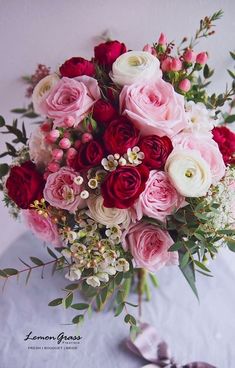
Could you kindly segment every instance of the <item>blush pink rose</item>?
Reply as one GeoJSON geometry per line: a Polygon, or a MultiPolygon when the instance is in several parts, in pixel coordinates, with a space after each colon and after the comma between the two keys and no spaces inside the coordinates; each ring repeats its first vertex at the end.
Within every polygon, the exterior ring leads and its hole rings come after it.
{"type": "Polygon", "coordinates": [[[61,78],[46,98],[44,105],[45,110],[44,113],[50,118],[54,119],[55,126],[66,126],[64,123],[64,119],[69,116],[75,118],[75,125],[77,125],[86,115],[88,113],[95,102],[101,98],[100,91],[97,80],[91,77],[87,76],[82,76],[74,78],[69,78],[65,77],[61,78]]]}
{"type": "Polygon", "coordinates": [[[50,217],[44,217],[43,215],[39,215],[37,211],[33,209],[28,209],[30,210],[22,210],[22,215],[24,220],[26,224],[35,235],[39,238],[48,243],[52,244],[56,247],[62,247],[63,245],[62,240],[61,240],[59,235],[57,226],[51,221],[50,217]]]}
{"type": "Polygon", "coordinates": [[[155,272],[165,266],[178,264],[178,252],[168,252],[168,250],[174,242],[170,236],[168,232],[164,231],[153,225],[149,224],[145,222],[139,222],[136,224],[131,226],[123,235],[122,241],[124,249],[129,250],[134,258],[135,266],[145,268],[151,272],[155,272]]]}
{"type": "Polygon", "coordinates": [[[142,192],[138,200],[134,205],[134,209],[136,214],[137,220],[139,220],[145,215],[149,217],[157,219],[161,221],[165,220],[166,216],[170,215],[176,210],[186,204],[184,197],[179,194],[173,186],[170,181],[166,173],[162,171],[152,170],[150,173],[144,192],[142,192]]]}
{"type": "Polygon", "coordinates": [[[85,208],[85,202],[80,196],[80,194],[83,189],[82,185],[79,185],[74,182],[74,179],[80,174],[76,172],[71,168],[67,167],[62,167],[56,172],[49,175],[47,179],[43,194],[46,201],[51,205],[57,208],[68,210],[70,212],[74,212],[78,209],[85,208]]]}
{"type": "Polygon", "coordinates": [[[121,113],[128,116],[140,130],[143,135],[150,135],[154,134],[161,137],[166,135],[170,138],[174,136],[187,126],[187,120],[184,107],[184,98],[175,92],[172,85],[159,78],[156,82],[140,84],[133,84],[129,86],[124,86],[120,95],[120,105],[121,113]]]}
{"type": "Polygon", "coordinates": [[[226,167],[223,160],[223,157],[219,149],[218,145],[211,137],[199,132],[193,132],[195,133],[188,132],[184,132],[174,137],[172,142],[174,147],[180,147],[199,151],[202,157],[208,164],[211,170],[212,180],[212,184],[216,185],[221,179],[225,175],[225,171],[226,167]]]}

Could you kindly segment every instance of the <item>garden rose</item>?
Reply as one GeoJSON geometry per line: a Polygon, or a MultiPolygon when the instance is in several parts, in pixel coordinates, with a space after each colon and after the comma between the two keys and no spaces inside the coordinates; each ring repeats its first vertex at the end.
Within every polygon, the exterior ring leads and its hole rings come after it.
{"type": "Polygon", "coordinates": [[[223,159],[226,165],[231,164],[235,164],[235,133],[231,131],[231,130],[224,126],[220,127],[215,127],[212,132],[214,141],[218,144],[220,151],[223,155],[223,159]]]}
{"type": "Polygon", "coordinates": [[[168,174],[171,181],[174,186],[181,195],[187,197],[200,197],[206,195],[212,183],[212,179],[211,172],[210,168],[208,164],[202,157],[199,151],[179,148],[175,148],[169,156],[165,166],[165,170],[168,174]]]}
{"type": "Polygon", "coordinates": [[[138,144],[140,148],[141,152],[143,152],[145,156],[143,162],[143,163],[151,169],[163,169],[167,158],[173,149],[173,146],[171,140],[166,136],[160,137],[156,135],[149,135],[141,138],[138,144]]]}
{"type": "Polygon", "coordinates": [[[109,153],[114,153],[112,154],[118,153],[122,155],[127,152],[127,149],[136,146],[139,140],[140,132],[126,117],[120,117],[111,122],[106,129],[103,138],[106,149],[109,153]]]}
{"type": "Polygon", "coordinates": [[[51,221],[50,217],[46,217],[42,215],[39,215],[37,211],[32,209],[28,210],[23,210],[22,212],[22,216],[26,224],[30,229],[37,237],[50,244],[52,244],[56,247],[60,247],[64,245],[63,244],[60,238],[56,224],[55,224],[51,221]]]}
{"type": "Polygon", "coordinates": [[[114,208],[110,208],[104,207],[103,203],[104,199],[101,195],[97,196],[91,197],[87,200],[87,204],[89,209],[88,214],[92,219],[101,224],[108,226],[119,225],[123,226],[123,228],[127,228],[130,224],[131,220],[129,211],[125,209],[114,208]]]}
{"type": "Polygon", "coordinates": [[[93,105],[100,97],[100,92],[97,80],[93,78],[86,76],[82,76],[71,79],[66,77],[61,78],[55,87],[51,90],[46,99],[45,104],[45,113],[49,118],[53,118],[55,126],[64,126],[64,119],[68,117],[68,116],[72,117],[76,120],[75,125],[78,125],[80,122],[86,115],[89,111],[93,105]]]}
{"type": "Polygon", "coordinates": [[[94,104],[93,109],[93,118],[98,122],[105,124],[109,123],[111,121],[116,118],[118,114],[117,112],[110,102],[100,99],[94,104]]]}
{"type": "Polygon", "coordinates": [[[93,63],[81,57],[72,57],[66,61],[60,66],[59,70],[62,77],[74,78],[75,77],[86,75],[92,77],[95,73],[95,68],[93,63]]]}
{"type": "Polygon", "coordinates": [[[52,151],[51,146],[46,143],[45,138],[45,134],[42,130],[41,127],[36,127],[31,134],[29,140],[29,151],[30,159],[35,163],[37,167],[41,168],[45,168],[51,160],[52,158],[52,151]]]}
{"type": "Polygon", "coordinates": [[[134,225],[133,225],[123,234],[123,238],[122,240],[124,249],[130,251],[134,259],[136,267],[144,268],[151,272],[155,272],[165,266],[178,264],[178,252],[168,252],[168,250],[174,242],[170,236],[168,232],[164,231],[153,225],[144,222],[140,222],[134,225]]]}
{"type": "Polygon", "coordinates": [[[85,207],[85,203],[83,199],[81,199],[80,194],[83,190],[83,186],[75,183],[75,178],[81,175],[72,169],[68,167],[61,167],[58,172],[52,173],[48,176],[44,190],[44,197],[47,202],[54,207],[63,209],[67,210],[72,213],[77,210],[85,207]]]}
{"type": "Polygon", "coordinates": [[[6,182],[6,187],[8,196],[16,203],[19,208],[25,209],[29,208],[32,203],[36,200],[40,200],[43,195],[43,190],[45,182],[41,173],[37,171],[35,164],[31,161],[27,161],[19,166],[14,166],[11,168],[9,176],[6,182]]]}
{"type": "Polygon", "coordinates": [[[173,146],[177,148],[178,147],[185,149],[197,150],[200,154],[203,159],[208,163],[211,172],[212,180],[212,184],[217,184],[225,174],[225,166],[222,155],[216,142],[209,136],[202,134],[198,132],[194,133],[187,132],[185,133],[181,133],[177,135],[177,136],[173,138],[173,146]]]}
{"type": "Polygon", "coordinates": [[[149,171],[145,165],[140,165],[136,167],[130,166],[125,166],[117,168],[115,171],[109,173],[106,177],[104,181],[101,186],[101,193],[104,199],[104,206],[111,208],[115,207],[118,208],[123,209],[131,207],[145,188],[145,184],[148,178],[149,171]]]}
{"type": "Polygon", "coordinates": [[[120,99],[120,109],[123,114],[128,116],[134,123],[136,127],[140,129],[143,133],[143,135],[149,135],[154,134],[161,137],[164,136],[172,137],[178,133],[187,126],[187,121],[184,108],[184,100],[183,96],[176,93],[173,88],[172,85],[160,79],[155,82],[144,83],[138,84],[134,84],[129,86],[125,86],[121,92],[119,99],[120,99]]]}
{"type": "Polygon", "coordinates": [[[157,58],[148,52],[144,51],[130,51],[123,54],[117,58],[112,67],[112,72],[109,74],[113,82],[121,86],[130,85],[134,83],[141,83],[151,81],[155,81],[160,78],[161,78],[162,74],[159,61],[157,58]]]}
{"type": "Polygon", "coordinates": [[[117,58],[122,54],[126,52],[126,47],[124,43],[120,43],[120,42],[116,40],[114,41],[108,41],[104,43],[102,43],[95,47],[94,51],[95,57],[95,61],[109,70],[111,69],[112,65],[117,58]]]}
{"type": "Polygon", "coordinates": [[[58,83],[59,79],[58,75],[54,73],[54,74],[49,75],[40,80],[33,90],[32,99],[33,104],[35,112],[43,116],[46,116],[47,109],[46,106],[45,101],[50,92],[57,83],[58,83]]]}
{"type": "Polygon", "coordinates": [[[88,169],[100,165],[102,159],[104,155],[104,151],[102,146],[101,145],[98,141],[93,139],[88,142],[88,143],[83,144],[82,143],[78,149],[77,153],[73,159],[72,160],[71,165],[75,170],[79,170],[88,169]]]}
{"type": "Polygon", "coordinates": [[[171,183],[166,173],[162,171],[151,170],[145,189],[141,194],[139,198],[134,205],[134,207],[136,214],[137,220],[139,220],[145,215],[152,218],[155,218],[161,221],[165,220],[166,216],[171,215],[175,211],[181,207],[185,202],[183,197],[179,195],[175,188],[171,183]]]}

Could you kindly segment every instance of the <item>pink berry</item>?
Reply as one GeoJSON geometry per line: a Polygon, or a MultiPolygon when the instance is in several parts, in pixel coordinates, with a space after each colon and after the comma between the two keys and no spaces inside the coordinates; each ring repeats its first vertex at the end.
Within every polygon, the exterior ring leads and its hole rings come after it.
{"type": "Polygon", "coordinates": [[[59,137],[60,136],[60,132],[56,129],[53,130],[52,129],[46,137],[48,142],[54,143],[59,137]]]}
{"type": "Polygon", "coordinates": [[[47,169],[51,172],[57,172],[60,168],[59,164],[55,162],[51,162],[50,164],[49,162],[47,169]]]}
{"type": "Polygon", "coordinates": [[[65,118],[64,121],[65,126],[69,128],[72,127],[73,127],[73,126],[75,122],[75,120],[73,116],[69,116],[65,118]]]}
{"type": "Polygon", "coordinates": [[[148,52],[153,55],[156,56],[156,51],[155,50],[151,45],[147,44],[146,44],[143,49],[143,51],[148,52]]]}
{"type": "Polygon", "coordinates": [[[167,41],[167,39],[164,33],[161,33],[158,40],[158,44],[165,45],[166,45],[167,41]]]}
{"type": "Polygon", "coordinates": [[[45,121],[45,123],[44,121],[40,127],[41,131],[45,132],[49,132],[51,129],[51,123],[47,121],[45,121]]]}
{"type": "Polygon", "coordinates": [[[84,133],[82,136],[82,143],[86,143],[92,140],[93,138],[92,134],[88,133],[84,133]]]}
{"type": "Polygon", "coordinates": [[[184,92],[188,92],[190,90],[191,86],[191,82],[187,79],[183,79],[179,84],[178,86],[180,90],[184,92]]]}
{"type": "Polygon", "coordinates": [[[80,149],[78,148],[80,147],[82,143],[81,140],[76,140],[74,144],[74,146],[76,149],[80,149]]]}
{"type": "Polygon", "coordinates": [[[196,58],[196,62],[199,64],[203,65],[207,62],[208,58],[208,56],[206,52],[202,52],[198,54],[196,58]]]}
{"type": "Polygon", "coordinates": [[[196,54],[193,50],[189,49],[187,49],[184,54],[183,57],[185,62],[190,63],[194,63],[196,59],[196,54]]]}
{"type": "Polygon", "coordinates": [[[171,64],[172,62],[170,57],[168,57],[162,61],[161,65],[161,69],[166,72],[169,72],[171,69],[171,64]]]}
{"type": "Polygon", "coordinates": [[[67,150],[68,149],[71,147],[71,143],[69,139],[67,138],[62,138],[59,143],[60,148],[67,150]]]}
{"type": "Polygon", "coordinates": [[[170,69],[172,71],[178,71],[182,69],[182,63],[180,59],[176,58],[174,60],[173,58],[171,62],[170,69]]]}
{"type": "Polygon", "coordinates": [[[55,149],[52,151],[52,155],[54,159],[59,161],[60,160],[62,159],[63,155],[63,150],[59,149],[55,148],[57,149],[55,149]]]}
{"type": "Polygon", "coordinates": [[[76,156],[77,152],[75,148],[72,147],[68,149],[66,155],[67,158],[70,159],[74,158],[76,156]]]}
{"type": "Polygon", "coordinates": [[[63,134],[63,138],[67,138],[70,139],[71,137],[71,133],[67,131],[66,130],[63,134]]]}

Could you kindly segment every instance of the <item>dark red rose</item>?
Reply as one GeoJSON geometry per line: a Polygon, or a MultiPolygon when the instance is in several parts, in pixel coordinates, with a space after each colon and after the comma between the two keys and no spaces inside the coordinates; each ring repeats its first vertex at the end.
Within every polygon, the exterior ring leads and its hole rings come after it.
{"type": "Polygon", "coordinates": [[[115,208],[125,209],[131,207],[138,198],[140,194],[144,191],[146,182],[149,175],[149,171],[147,167],[143,165],[135,166],[123,166],[118,168],[114,171],[109,173],[106,177],[104,181],[101,186],[101,193],[104,199],[104,206],[110,208],[117,207],[115,208]]]}
{"type": "Polygon", "coordinates": [[[43,196],[43,191],[45,184],[42,174],[38,172],[35,165],[31,161],[27,161],[20,166],[15,166],[11,168],[10,174],[6,182],[6,187],[8,192],[8,196],[17,204],[17,206],[23,209],[28,209],[32,203],[36,200],[40,200],[43,196]]]}
{"type": "Polygon", "coordinates": [[[117,112],[110,102],[100,99],[94,104],[93,111],[93,118],[98,122],[105,124],[109,123],[112,120],[116,117],[117,117],[118,113],[117,112]]]}
{"type": "Polygon", "coordinates": [[[226,165],[231,164],[235,164],[235,134],[225,126],[221,126],[219,127],[215,127],[212,131],[213,135],[213,139],[216,141],[223,156],[223,159],[226,165]]]}
{"type": "Polygon", "coordinates": [[[73,78],[79,76],[85,75],[89,76],[93,76],[95,72],[95,68],[93,63],[81,57],[73,57],[64,62],[65,63],[60,66],[59,70],[62,77],[66,77],[73,78]]]}
{"type": "Polygon", "coordinates": [[[140,132],[128,119],[122,116],[117,119],[113,120],[107,127],[104,133],[103,137],[105,146],[108,152],[113,154],[117,153],[122,154],[126,153],[128,148],[131,148],[138,144],[140,132]]]}
{"type": "Polygon", "coordinates": [[[74,169],[78,171],[80,170],[87,169],[98,166],[104,156],[104,151],[102,147],[99,142],[95,140],[92,140],[87,143],[80,146],[77,153],[72,162],[71,165],[74,169]]]}
{"type": "Polygon", "coordinates": [[[149,135],[141,138],[139,143],[138,145],[145,156],[143,163],[151,169],[163,169],[166,161],[169,155],[173,149],[173,146],[171,140],[166,136],[160,137],[156,135],[149,135]]]}
{"type": "Polygon", "coordinates": [[[95,61],[101,65],[108,69],[111,69],[112,65],[114,62],[119,56],[127,51],[126,48],[125,44],[118,41],[107,41],[107,42],[99,44],[99,45],[95,47],[94,51],[95,57],[95,61]]]}

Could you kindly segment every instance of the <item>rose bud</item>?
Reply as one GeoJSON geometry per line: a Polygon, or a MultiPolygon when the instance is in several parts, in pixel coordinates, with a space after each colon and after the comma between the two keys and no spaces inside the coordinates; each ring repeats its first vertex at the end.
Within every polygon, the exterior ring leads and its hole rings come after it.
{"type": "Polygon", "coordinates": [[[190,90],[191,86],[191,82],[187,79],[183,79],[179,84],[178,87],[181,91],[186,92],[188,92],[190,90]]]}
{"type": "Polygon", "coordinates": [[[117,112],[110,102],[100,99],[94,104],[93,111],[93,117],[96,121],[101,123],[106,124],[113,120],[118,114],[117,112]]]}
{"type": "Polygon", "coordinates": [[[70,148],[71,146],[71,141],[67,138],[62,138],[59,143],[60,148],[65,149],[65,150],[70,148]]]}
{"type": "Polygon", "coordinates": [[[166,45],[167,41],[167,39],[164,33],[161,33],[158,40],[158,44],[162,45],[166,45]]]}
{"type": "Polygon", "coordinates": [[[203,65],[207,62],[208,58],[208,56],[206,52],[202,52],[198,54],[196,58],[196,62],[201,65],[203,65]]]}
{"type": "Polygon", "coordinates": [[[184,61],[188,63],[194,63],[196,59],[196,53],[192,50],[191,49],[187,49],[183,55],[184,61]]]}
{"type": "Polygon", "coordinates": [[[95,47],[94,51],[95,57],[95,61],[109,70],[111,69],[112,65],[117,58],[121,55],[127,51],[125,44],[115,40],[116,41],[108,41],[104,43],[102,43],[95,47]]]}
{"type": "Polygon", "coordinates": [[[170,57],[168,57],[162,61],[161,65],[161,69],[165,72],[169,72],[171,70],[171,66],[172,60],[170,57]]]}
{"type": "Polygon", "coordinates": [[[85,75],[89,76],[93,76],[95,72],[95,68],[93,63],[81,57],[72,57],[72,58],[68,60],[63,63],[59,69],[60,73],[62,77],[66,77],[73,78],[79,76],[85,75]]]}
{"type": "Polygon", "coordinates": [[[176,58],[174,58],[174,60],[173,58],[171,62],[170,69],[172,71],[176,71],[174,72],[181,70],[182,68],[182,63],[180,59],[176,58]]]}

